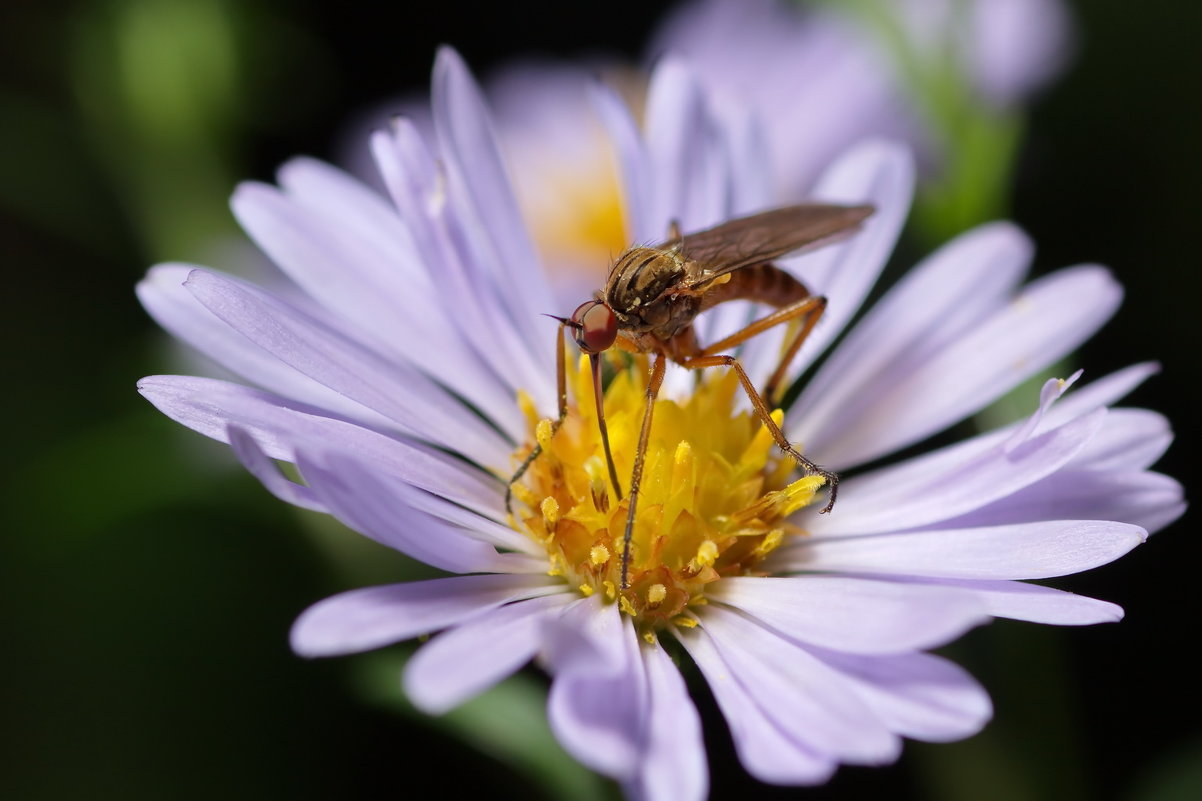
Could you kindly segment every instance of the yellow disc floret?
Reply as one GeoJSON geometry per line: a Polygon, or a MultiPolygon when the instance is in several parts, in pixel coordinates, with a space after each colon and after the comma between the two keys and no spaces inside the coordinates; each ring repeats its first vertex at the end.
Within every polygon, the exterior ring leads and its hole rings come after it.
{"type": "MultiPolygon", "coordinates": [[[[706,587],[726,576],[757,575],[757,565],[786,538],[803,533],[787,519],[813,500],[824,480],[818,475],[787,481],[796,464],[774,448],[772,439],[752,412],[738,409],[739,387],[733,372],[708,371],[687,400],[658,400],[644,465],[637,515],[633,529],[627,589],[619,588],[629,498],[615,499],[599,435],[589,367],[584,359],[569,377],[572,402],[565,418],[552,437],[549,421],[530,421],[531,441],[514,455],[519,465],[539,442],[543,452],[533,461],[513,495],[527,508],[517,514],[515,526],[546,548],[551,571],[586,596],[597,592],[636,619],[645,636],[670,622],[686,625],[685,609],[706,604],[706,587]]],[[[646,358],[636,356],[629,368],[619,370],[604,395],[605,414],[618,476],[630,482],[645,401],[646,358]]]]}

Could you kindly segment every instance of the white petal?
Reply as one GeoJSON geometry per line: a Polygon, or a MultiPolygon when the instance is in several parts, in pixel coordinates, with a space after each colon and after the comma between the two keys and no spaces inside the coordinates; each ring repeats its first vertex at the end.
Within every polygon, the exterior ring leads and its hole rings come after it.
{"type": "MultiPolygon", "coordinates": [[[[430,272],[438,277],[435,285],[447,309],[451,310],[457,331],[471,347],[478,362],[488,366],[508,392],[502,392],[510,402],[518,387],[528,390],[541,410],[554,410],[553,352],[549,333],[534,345],[518,327],[521,316],[510,309],[498,286],[499,279],[489,278],[497,269],[497,257],[483,252],[489,246],[481,240],[483,223],[477,221],[460,184],[451,185],[445,173],[445,159],[437,159],[426,147],[412,121],[395,119],[391,136],[378,134],[373,141],[375,155],[401,215],[410,228],[430,272]]],[[[518,424],[510,420],[508,431],[518,424]]],[[[539,275],[538,287],[546,280],[539,275]]],[[[553,334],[554,326],[545,329],[553,334]]]]}
{"type": "Polygon", "coordinates": [[[1183,489],[1177,481],[1160,473],[1091,469],[1062,471],[1011,496],[957,518],[944,521],[939,525],[951,528],[1033,522],[1063,518],[1113,520],[1134,525],[1152,534],[1184,513],[1183,489]]]}
{"type": "Polygon", "coordinates": [[[1168,420],[1163,415],[1148,410],[1123,408],[1111,410],[1101,431],[1068,465],[1076,469],[1133,471],[1147,468],[1159,460],[1174,439],[1168,420]]]}
{"type": "Polygon", "coordinates": [[[987,608],[989,615],[1051,625],[1089,625],[1119,621],[1123,616],[1123,610],[1115,604],[1039,585],[1015,581],[980,581],[945,579],[892,579],[911,584],[918,582],[930,585],[952,587],[974,594],[987,608]]]}
{"type": "Polygon", "coordinates": [[[453,49],[443,46],[436,57],[432,86],[432,108],[437,138],[450,186],[451,201],[463,203],[465,212],[482,224],[482,229],[469,233],[486,247],[477,266],[494,276],[496,288],[505,305],[501,312],[508,315],[532,352],[540,352],[541,332],[540,315],[551,308],[552,299],[503,164],[490,116],[481,93],[463,61],[453,49]]]}
{"type": "Polygon", "coordinates": [[[628,233],[634,242],[653,241],[657,235],[642,229],[650,227],[652,201],[651,174],[649,159],[637,126],[629,111],[617,92],[607,86],[598,84],[593,91],[593,101],[612,142],[623,193],[623,205],[628,233]]]}
{"type": "Polygon", "coordinates": [[[705,106],[705,99],[691,73],[680,61],[669,57],[658,63],[652,74],[647,96],[645,133],[652,174],[653,203],[648,219],[636,229],[636,237],[649,236],[652,242],[666,240],[670,222],[676,220],[684,232],[700,230],[720,222],[730,215],[729,197],[725,190],[729,182],[728,165],[723,157],[714,123],[705,106]]]}

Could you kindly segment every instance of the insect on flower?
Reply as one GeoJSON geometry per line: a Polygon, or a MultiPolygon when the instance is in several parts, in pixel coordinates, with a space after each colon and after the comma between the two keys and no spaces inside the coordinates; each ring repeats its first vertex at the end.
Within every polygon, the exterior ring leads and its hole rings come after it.
{"type": "MultiPolygon", "coordinates": [[[[826,298],[813,295],[803,283],[771,262],[778,257],[830,243],[853,233],[874,209],[870,206],[803,204],[763,212],[682,236],[676,223],[672,223],[668,240],[654,247],[634,246],[625,251],[612,266],[604,289],[560,321],[556,335],[558,418],[551,429],[556,431],[567,413],[566,386],[562,331],[569,327],[579,348],[590,357],[599,428],[611,484],[619,502],[623,495],[611,451],[604,417],[600,354],[615,346],[629,352],[654,354],[630,488],[622,558],[621,587],[627,589],[631,541],[645,454],[648,446],[655,401],[664,377],[667,358],[686,368],[732,367],[755,411],[777,445],[809,473],[823,477],[830,491],[823,513],[830,512],[837,498],[838,476],[818,466],[792,446],[770,414],[770,406],[779,403],[783,378],[789,365],[826,308],[826,298]],[[773,327],[797,321],[797,325],[763,391],[756,390],[737,358],[724,352],[773,327]],[[693,324],[698,315],[722,302],[737,300],[756,301],[776,310],[721,340],[704,347],[699,341],[693,324]]],[[[509,481],[509,487],[519,480],[542,451],[537,444],[509,481]]]]}

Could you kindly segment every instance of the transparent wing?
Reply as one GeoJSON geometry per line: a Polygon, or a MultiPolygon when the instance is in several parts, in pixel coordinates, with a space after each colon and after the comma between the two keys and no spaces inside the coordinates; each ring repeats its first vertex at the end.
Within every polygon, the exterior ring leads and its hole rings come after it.
{"type": "Polygon", "coordinates": [[[659,248],[667,249],[680,246],[688,272],[682,287],[694,289],[718,277],[747,266],[763,263],[793,252],[823,245],[851,234],[874,210],[871,205],[846,206],[823,204],[803,204],[772,210],[724,222],[714,227],[662,243],[659,248]]]}

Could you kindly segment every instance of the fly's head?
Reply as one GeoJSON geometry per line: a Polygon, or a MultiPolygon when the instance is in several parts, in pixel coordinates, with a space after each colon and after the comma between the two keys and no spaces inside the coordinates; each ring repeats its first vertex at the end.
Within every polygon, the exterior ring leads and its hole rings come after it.
{"type": "Polygon", "coordinates": [[[595,355],[612,347],[618,332],[618,321],[613,309],[606,302],[599,300],[589,300],[577,307],[569,319],[568,324],[573,330],[573,336],[581,351],[590,355],[595,355]]]}

